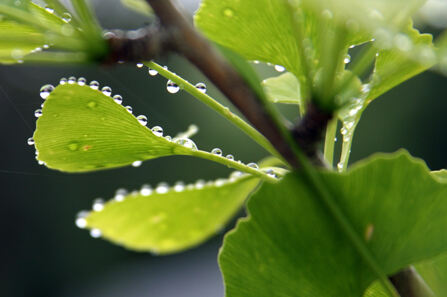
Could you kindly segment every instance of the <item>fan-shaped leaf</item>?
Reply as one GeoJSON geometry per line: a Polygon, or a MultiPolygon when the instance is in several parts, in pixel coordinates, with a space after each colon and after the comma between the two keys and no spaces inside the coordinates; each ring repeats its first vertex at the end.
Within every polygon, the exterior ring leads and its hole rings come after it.
{"type": "Polygon", "coordinates": [[[99,211],[93,211],[88,214],[77,219],[78,226],[91,228],[94,235],[100,232],[104,238],[131,249],[143,251],[150,251],[163,254],[176,252],[199,244],[223,228],[230,218],[232,218],[248,196],[259,183],[259,179],[248,176],[234,176],[228,179],[221,179],[208,183],[202,181],[189,185],[177,184],[171,188],[166,185],[160,185],[153,190],[147,186],[143,186],[142,190],[125,196],[118,196],[105,204],[103,209],[99,211]]]}
{"type": "MultiPolygon", "coordinates": [[[[142,161],[170,155],[190,155],[205,158],[240,170],[258,175],[274,181],[275,180],[260,170],[248,166],[234,160],[230,160],[225,157],[199,150],[191,139],[183,138],[170,140],[162,136],[163,131],[158,128],[149,129],[144,125],[123,106],[117,103],[109,96],[88,86],[73,83],[60,85],[54,89],[45,101],[42,110],[42,116],[38,118],[34,138],[39,160],[44,162],[50,168],[68,172],[83,172],[129,165],[136,161],[142,161]]],[[[144,123],[144,119],[139,120],[144,123]]],[[[111,89],[107,92],[111,93],[111,89]]]]}
{"type": "MultiPolygon", "coordinates": [[[[360,296],[376,277],[373,271],[335,221],[331,213],[313,194],[306,181],[299,172],[287,176],[277,185],[264,184],[248,203],[250,216],[239,223],[234,231],[227,235],[220,257],[220,263],[223,273],[228,297],[273,296],[329,296],[333,297],[360,296]]],[[[391,155],[378,155],[355,166],[346,174],[323,171],[318,174],[334,195],[335,201],[366,247],[373,254],[376,264],[388,275],[412,263],[431,258],[447,250],[447,238],[443,235],[447,226],[445,215],[447,211],[447,185],[432,176],[423,162],[414,159],[404,152],[391,155]]]]}

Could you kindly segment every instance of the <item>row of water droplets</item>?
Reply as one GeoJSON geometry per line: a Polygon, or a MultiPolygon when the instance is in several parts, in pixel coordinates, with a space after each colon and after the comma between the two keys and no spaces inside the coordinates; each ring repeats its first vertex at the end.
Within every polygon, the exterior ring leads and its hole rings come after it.
{"type": "Polygon", "coordinates": [[[350,146],[355,129],[360,118],[360,114],[362,110],[365,106],[366,99],[371,89],[371,84],[364,84],[362,87],[361,93],[359,97],[354,99],[347,107],[340,111],[340,117],[342,121],[342,126],[340,130],[343,139],[343,143],[342,152],[340,160],[337,165],[337,168],[340,172],[345,170],[347,160],[351,151],[350,146]]]}
{"type": "MultiPolygon", "coordinates": [[[[276,71],[281,73],[285,71],[287,69],[284,66],[276,64],[276,65],[273,64],[269,62],[265,63],[266,65],[271,66],[276,70],[276,71]]],[[[255,64],[259,64],[262,63],[258,60],[254,60],[250,62],[255,64]]]]}
{"type": "MultiPolygon", "coordinates": [[[[172,80],[168,80],[166,86],[167,91],[172,94],[178,93],[181,89],[179,85],[173,81],[172,80]]],[[[206,84],[202,82],[195,83],[195,87],[202,93],[206,93],[207,89],[206,84]]],[[[154,69],[148,67],[148,74],[151,76],[156,76],[158,73],[158,71],[154,69]]],[[[141,69],[144,65],[143,63],[137,63],[136,66],[141,69]]],[[[168,66],[163,66],[164,69],[168,70],[168,66]]]]}
{"type": "MultiPolygon", "coordinates": [[[[197,150],[197,146],[191,139],[187,138],[173,138],[169,135],[163,136],[163,128],[160,126],[155,126],[150,129],[154,135],[160,137],[164,137],[167,140],[183,146],[190,149],[197,150]]],[[[100,91],[105,95],[112,98],[117,104],[122,105],[123,99],[122,95],[117,94],[112,96],[112,90],[109,86],[105,86],[101,88],[99,82],[93,79],[88,85],[92,89],[100,91]]],[[[60,79],[59,85],[72,84],[76,84],[82,86],[86,86],[88,81],[83,77],[77,78],[71,75],[68,79],[64,77],[60,79]]],[[[46,100],[50,94],[55,88],[52,84],[47,84],[42,86],[40,90],[40,95],[42,99],[46,100]]],[[[144,115],[139,115],[135,117],[141,125],[146,126],[148,122],[148,117],[144,115]]],[[[39,118],[42,114],[42,109],[40,108],[34,112],[35,117],[39,118]]],[[[135,160],[132,164],[133,167],[139,167],[143,162],[139,160],[135,160]]],[[[129,105],[124,107],[128,112],[132,114],[133,108],[129,105]]],[[[34,140],[31,136],[27,141],[29,145],[34,145],[34,140]]],[[[40,163],[44,164],[43,162],[39,161],[39,165],[40,163]]],[[[43,104],[40,106],[43,107],[43,104]]]]}
{"type": "MultiPolygon", "coordinates": [[[[142,198],[149,197],[155,194],[160,194],[160,195],[173,192],[178,193],[185,191],[200,190],[213,187],[220,187],[232,183],[248,175],[238,171],[233,171],[228,178],[220,178],[216,180],[207,181],[200,179],[193,183],[187,184],[181,181],[176,182],[172,187],[167,182],[160,182],[155,188],[148,184],[144,184],[140,189],[130,192],[123,188],[118,189],[115,193],[115,196],[107,202],[101,198],[94,199],[91,212],[101,212],[105,207],[105,203],[117,203],[122,202],[128,199],[142,198]]],[[[78,213],[75,219],[75,225],[82,229],[86,228],[88,224],[87,219],[86,219],[90,212],[85,210],[78,213]]],[[[90,235],[94,238],[98,238],[102,236],[102,230],[94,228],[90,230],[90,235]]]]}

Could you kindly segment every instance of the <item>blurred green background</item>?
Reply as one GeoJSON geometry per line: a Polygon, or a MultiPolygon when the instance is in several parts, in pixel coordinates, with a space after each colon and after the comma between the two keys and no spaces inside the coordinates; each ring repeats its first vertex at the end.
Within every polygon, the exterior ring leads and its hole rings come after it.
{"type": "MultiPolygon", "coordinates": [[[[85,174],[64,174],[38,165],[34,158],[34,148],[27,145],[25,140],[32,135],[35,125],[34,111],[42,103],[39,94],[40,86],[49,83],[56,85],[61,77],[76,76],[99,81],[102,86],[109,85],[115,94],[124,96],[124,104],[133,106],[134,114],[148,115],[149,126],[161,125],[169,135],[185,130],[191,122],[201,127],[194,139],[199,148],[207,150],[218,147],[246,162],[256,161],[265,156],[265,152],[238,130],[186,93],[169,94],[166,90],[166,80],[159,76],[149,76],[146,68],[139,69],[135,65],[42,67],[41,66],[0,66],[0,126],[2,137],[0,149],[0,181],[1,185],[0,214],[1,245],[0,252],[0,296],[64,297],[69,296],[108,296],[145,296],[220,297],[224,294],[216,259],[223,234],[219,234],[201,247],[172,256],[156,256],[128,251],[100,239],[91,239],[87,231],[76,229],[73,219],[79,210],[90,208],[93,199],[99,197],[110,198],[117,188],[137,189],[144,183],[156,184],[162,181],[173,183],[179,180],[192,182],[200,178],[211,179],[228,175],[230,169],[210,162],[189,157],[171,157],[145,162],[140,168],[128,168],[85,174]]],[[[424,159],[431,169],[447,168],[447,140],[443,137],[447,109],[446,78],[432,72],[428,72],[407,82],[378,99],[369,106],[358,127],[353,144],[351,159],[352,163],[375,152],[391,152],[405,147],[413,155],[424,159]]],[[[92,2],[104,28],[136,29],[145,24],[147,19],[121,7],[118,0],[92,2]]],[[[206,80],[190,65],[178,57],[170,56],[157,61],[194,83],[206,80]]],[[[228,105],[224,97],[208,83],[208,93],[228,105]]],[[[269,67],[258,67],[263,77],[279,74],[269,67]]],[[[197,1],[181,1],[191,14],[197,7],[197,1]]],[[[283,106],[283,110],[293,119],[297,113],[293,106],[283,106]]]]}

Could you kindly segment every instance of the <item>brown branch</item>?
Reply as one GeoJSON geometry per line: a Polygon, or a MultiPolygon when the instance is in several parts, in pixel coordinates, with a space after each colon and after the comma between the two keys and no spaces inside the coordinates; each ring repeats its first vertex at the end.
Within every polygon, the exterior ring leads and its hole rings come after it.
{"type": "Polygon", "coordinates": [[[105,34],[109,44],[109,54],[104,62],[106,64],[110,64],[122,61],[133,62],[148,60],[151,60],[159,56],[160,54],[174,50],[175,47],[171,39],[173,39],[167,30],[166,30],[157,23],[145,28],[141,28],[135,31],[130,31],[126,33],[122,31],[118,30],[105,34]]]}
{"type": "Polygon", "coordinates": [[[318,146],[322,139],[328,123],[333,117],[332,113],[326,112],[319,108],[312,102],[310,102],[307,107],[307,111],[303,118],[291,129],[292,135],[299,146],[303,151],[316,166],[324,167],[328,166],[321,155],[318,146]]]}
{"type": "Polygon", "coordinates": [[[389,278],[397,290],[401,297],[434,297],[435,295],[414,268],[415,267],[410,266],[400,271],[394,275],[389,278]]]}

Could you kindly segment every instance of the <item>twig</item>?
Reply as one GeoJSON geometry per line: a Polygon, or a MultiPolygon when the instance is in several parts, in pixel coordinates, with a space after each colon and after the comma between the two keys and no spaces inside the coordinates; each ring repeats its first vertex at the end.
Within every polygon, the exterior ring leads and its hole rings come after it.
{"type": "Polygon", "coordinates": [[[390,280],[396,288],[399,293],[401,297],[434,297],[435,295],[414,268],[414,267],[410,266],[400,271],[394,275],[390,277],[390,280]]]}
{"type": "Polygon", "coordinates": [[[296,124],[292,129],[292,134],[295,140],[301,149],[310,159],[316,166],[326,167],[328,166],[320,154],[318,146],[323,137],[323,135],[329,122],[333,117],[332,113],[324,111],[317,107],[314,103],[310,102],[307,108],[307,112],[301,121],[296,124]]]}

